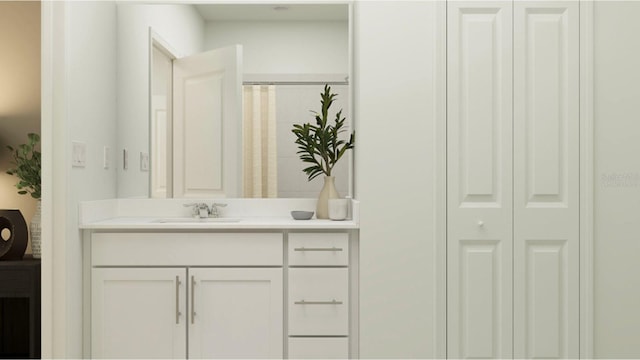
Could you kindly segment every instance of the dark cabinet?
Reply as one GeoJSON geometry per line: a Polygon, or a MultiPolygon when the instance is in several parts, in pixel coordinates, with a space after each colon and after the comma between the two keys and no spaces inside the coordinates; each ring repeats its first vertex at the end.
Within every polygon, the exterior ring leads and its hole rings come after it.
{"type": "Polygon", "coordinates": [[[41,301],[41,269],[40,260],[25,259],[17,261],[0,261],[0,358],[39,358],[41,333],[40,321],[41,301]]]}

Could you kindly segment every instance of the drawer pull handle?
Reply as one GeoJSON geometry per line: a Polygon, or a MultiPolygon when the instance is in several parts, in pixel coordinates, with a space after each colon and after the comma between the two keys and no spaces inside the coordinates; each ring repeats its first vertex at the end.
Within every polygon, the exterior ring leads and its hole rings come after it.
{"type": "Polygon", "coordinates": [[[179,276],[176,276],[176,310],[175,314],[176,318],[176,324],[179,324],[179,318],[181,315],[181,313],[179,307],[179,288],[181,284],[180,279],[179,281],[179,276]]]}
{"type": "Polygon", "coordinates": [[[294,251],[343,251],[343,249],[341,248],[332,247],[330,248],[310,248],[302,247],[300,248],[294,248],[294,251]]]}
{"type": "Polygon", "coordinates": [[[307,301],[303,300],[294,302],[294,304],[299,305],[341,305],[344,303],[341,301],[337,301],[334,299],[331,301],[307,301]]]}

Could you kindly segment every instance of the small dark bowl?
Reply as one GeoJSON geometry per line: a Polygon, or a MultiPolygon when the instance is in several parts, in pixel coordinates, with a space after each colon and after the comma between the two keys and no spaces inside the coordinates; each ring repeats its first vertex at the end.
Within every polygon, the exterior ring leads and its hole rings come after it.
{"type": "Polygon", "coordinates": [[[291,213],[292,217],[296,220],[308,220],[312,218],[314,214],[314,212],[312,211],[291,211],[291,213]]]}

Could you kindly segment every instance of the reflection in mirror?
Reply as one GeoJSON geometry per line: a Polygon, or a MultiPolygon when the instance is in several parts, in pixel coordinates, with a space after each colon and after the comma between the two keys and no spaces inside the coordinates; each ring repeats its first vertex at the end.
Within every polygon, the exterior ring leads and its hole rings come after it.
{"type": "Polygon", "coordinates": [[[172,71],[172,61],[176,58],[171,50],[161,43],[159,38],[155,34],[151,34],[152,38],[152,68],[151,77],[152,81],[150,106],[151,158],[152,162],[151,189],[153,198],[163,198],[172,197],[171,174],[171,169],[168,165],[172,163],[171,152],[167,150],[171,147],[170,136],[172,126],[171,115],[172,71]]]}
{"type": "MultiPolygon", "coordinates": [[[[244,197],[314,198],[318,196],[323,184],[323,177],[318,177],[309,182],[302,170],[306,166],[296,153],[295,135],[291,131],[293,124],[314,123],[314,115],[311,110],[320,112],[320,98],[324,85],[299,83],[299,84],[261,85],[245,85],[243,89],[244,99],[244,119],[243,123],[244,145],[243,153],[244,173],[244,197]]],[[[349,161],[350,151],[335,166],[333,175],[336,179],[336,188],[341,196],[349,195],[349,161]]],[[[344,116],[349,119],[348,84],[334,84],[331,91],[338,94],[331,110],[330,119],[335,118],[335,113],[341,109],[344,116]]]]}
{"type": "MultiPolygon", "coordinates": [[[[132,29],[137,17],[151,28],[149,45],[149,150],[152,161],[147,194],[153,197],[274,197],[316,198],[322,186],[321,177],[309,182],[302,170],[304,166],[296,153],[295,137],[291,132],[294,123],[314,122],[312,111],[320,111],[320,94],[326,82],[338,96],[331,117],[341,108],[350,125],[350,89],[347,81],[350,67],[349,52],[349,7],[345,4],[315,5],[288,5],[283,9],[274,5],[178,5],[145,5],[119,4],[119,20],[125,18],[125,30],[119,25],[121,32],[132,29]],[[194,76],[178,79],[174,67],[182,58],[195,57],[214,49],[236,46],[240,49],[236,63],[240,70],[240,79],[234,79],[238,90],[224,93],[221,86],[230,82],[222,70],[192,82],[192,91],[186,90],[179,96],[175,95],[176,83],[188,83],[194,76]],[[224,106],[216,98],[190,99],[189,92],[229,98],[226,94],[237,93],[238,101],[224,106]],[[174,33],[177,25],[184,30],[186,22],[193,22],[193,18],[200,18],[200,22],[179,34],[174,33]],[[235,107],[239,108],[232,122],[221,108],[235,107]],[[201,37],[187,46],[183,45],[184,38],[201,37]],[[195,113],[198,121],[181,119],[195,113]],[[186,104],[197,104],[190,107],[176,103],[176,98],[186,104]],[[182,14],[182,19],[172,19],[173,14],[182,14]],[[198,88],[206,81],[212,86],[198,88]],[[218,117],[219,124],[210,123],[218,117]],[[165,25],[173,21],[173,27],[165,25]]],[[[335,167],[336,186],[341,196],[351,195],[351,160],[349,152],[335,167]]],[[[134,187],[119,178],[119,195],[134,187]]]]}

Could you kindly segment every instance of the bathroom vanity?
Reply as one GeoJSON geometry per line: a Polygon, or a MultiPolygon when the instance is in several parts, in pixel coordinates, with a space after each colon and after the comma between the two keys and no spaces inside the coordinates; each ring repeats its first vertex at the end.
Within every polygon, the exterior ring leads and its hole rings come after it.
{"type": "Polygon", "coordinates": [[[312,206],[305,200],[293,205],[290,200],[243,200],[227,200],[229,212],[218,221],[197,221],[162,209],[180,209],[180,200],[114,200],[81,204],[81,227],[84,231],[84,256],[85,356],[95,358],[358,358],[358,227],[356,203],[353,220],[341,221],[318,220],[296,221],[287,216],[288,209],[312,206]],[[134,213],[145,213],[141,207],[157,213],[148,217],[130,216],[134,213]]]}

